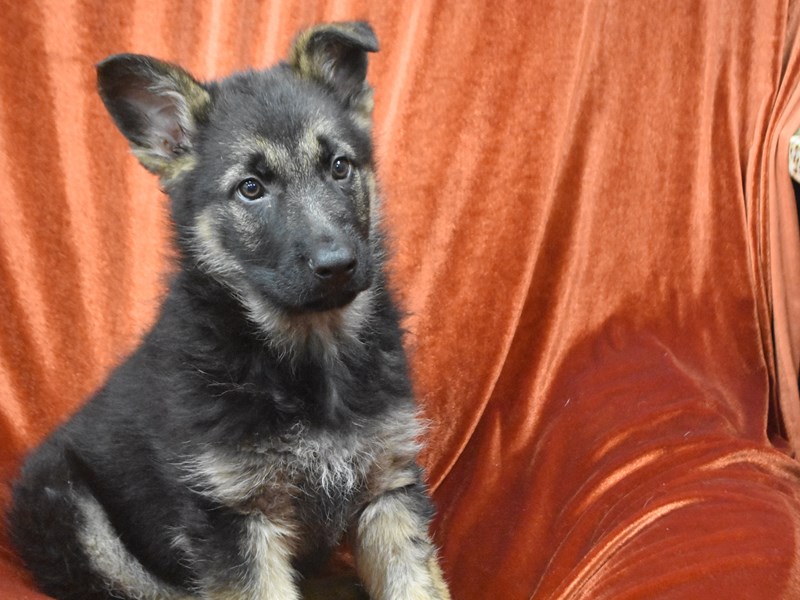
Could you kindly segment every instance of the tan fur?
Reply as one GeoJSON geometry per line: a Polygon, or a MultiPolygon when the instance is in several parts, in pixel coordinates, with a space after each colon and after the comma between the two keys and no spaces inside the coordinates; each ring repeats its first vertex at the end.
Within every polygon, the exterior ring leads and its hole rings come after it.
{"type": "Polygon", "coordinates": [[[246,447],[209,449],[197,455],[188,456],[176,464],[185,474],[188,483],[198,492],[226,505],[247,512],[253,510],[286,520],[288,516],[287,504],[298,492],[297,483],[302,479],[312,482],[314,487],[324,493],[336,488],[345,489],[354,488],[364,480],[370,500],[387,491],[413,484],[418,479],[411,466],[419,450],[418,434],[419,428],[414,412],[409,408],[400,408],[390,415],[379,426],[343,437],[315,434],[299,424],[290,434],[279,439],[267,440],[246,447]],[[261,503],[265,494],[284,499],[284,503],[270,511],[261,503]]]}
{"type": "Polygon", "coordinates": [[[254,521],[248,532],[250,537],[248,550],[250,554],[249,559],[253,561],[253,575],[239,587],[212,589],[202,594],[198,599],[207,600],[301,600],[299,588],[295,582],[296,576],[291,566],[291,556],[285,541],[286,533],[278,526],[267,523],[258,523],[254,521]]]}
{"type": "MultiPolygon", "coordinates": [[[[80,536],[81,543],[93,566],[113,587],[109,590],[112,594],[121,592],[137,600],[195,600],[199,598],[210,600],[299,600],[300,595],[295,582],[296,577],[290,563],[295,547],[295,532],[290,521],[270,519],[260,511],[254,512],[247,525],[247,536],[244,541],[246,556],[251,565],[251,576],[235,589],[225,588],[220,590],[213,585],[199,596],[189,596],[162,582],[148,573],[142,566],[125,548],[114,531],[99,503],[90,496],[80,496],[77,501],[84,523],[80,536]]],[[[180,533],[176,536],[172,545],[191,552],[189,541],[180,533]]]]}
{"type": "Polygon", "coordinates": [[[280,178],[287,178],[296,167],[297,158],[286,146],[260,136],[244,136],[231,144],[229,151],[234,163],[219,179],[219,194],[227,194],[245,179],[254,175],[245,168],[249,158],[257,153],[265,158],[270,169],[280,178]]]}
{"type": "Polygon", "coordinates": [[[444,600],[449,600],[451,596],[444,575],[437,559],[436,555],[432,555],[428,562],[428,569],[435,589],[439,599],[444,600]]]}
{"type": "Polygon", "coordinates": [[[148,170],[159,175],[160,178],[165,184],[175,180],[193,170],[196,165],[196,158],[190,154],[185,154],[175,158],[167,158],[163,156],[155,154],[148,149],[133,147],[132,151],[142,165],[148,170]]]}
{"type": "Polygon", "coordinates": [[[315,161],[319,159],[320,153],[320,148],[318,140],[321,138],[336,139],[342,153],[348,156],[353,156],[355,153],[354,149],[337,136],[333,127],[330,121],[324,118],[319,118],[308,123],[306,133],[299,146],[303,154],[315,161]]]}
{"type": "Polygon", "coordinates": [[[380,196],[378,192],[378,186],[375,174],[372,170],[364,170],[362,174],[364,180],[369,201],[369,211],[368,220],[373,231],[379,229],[382,221],[382,209],[380,200],[380,196]]]}
{"type": "MultiPolygon", "coordinates": [[[[220,193],[226,193],[246,178],[255,175],[244,168],[248,158],[256,154],[263,156],[269,167],[279,178],[288,179],[297,174],[304,175],[314,170],[321,158],[321,148],[318,138],[336,138],[328,122],[321,118],[307,124],[305,134],[295,147],[288,147],[277,142],[260,136],[245,137],[232,144],[230,151],[236,159],[235,164],[222,175],[219,184],[220,193]]],[[[353,156],[355,152],[352,147],[337,139],[340,151],[346,156],[353,156]]]]}
{"type": "Polygon", "coordinates": [[[368,169],[364,168],[356,172],[357,181],[356,179],[356,199],[357,215],[360,222],[364,227],[368,227],[370,223],[370,209],[371,199],[377,196],[370,194],[373,190],[370,184],[370,180],[373,176],[372,172],[368,169]]]}
{"type": "MultiPolygon", "coordinates": [[[[263,441],[248,447],[210,450],[178,464],[196,491],[253,516],[248,531],[249,556],[257,566],[256,583],[249,582],[247,590],[264,589],[263,595],[252,598],[294,598],[294,576],[289,567],[291,554],[299,542],[294,535],[301,527],[294,513],[292,498],[298,497],[300,479],[313,482],[313,487],[323,492],[328,489],[355,489],[364,483],[368,503],[356,527],[356,547],[359,570],[374,600],[446,600],[449,596],[423,518],[406,505],[403,495],[390,493],[418,482],[413,462],[419,450],[419,426],[413,408],[397,409],[377,428],[343,437],[315,436],[301,427],[284,439],[263,441]],[[284,595],[274,595],[279,588],[284,595]]],[[[242,594],[223,596],[235,600],[251,598],[242,594]]]]}
{"type": "MultiPolygon", "coordinates": [[[[290,51],[288,63],[302,77],[323,82],[327,81],[330,76],[328,63],[314,45],[314,38],[320,33],[330,29],[346,30],[353,25],[345,23],[339,23],[316,26],[301,32],[295,40],[290,51]]],[[[370,86],[365,83],[361,91],[353,100],[352,109],[356,118],[356,124],[366,130],[370,130],[372,125],[372,114],[374,106],[373,92],[370,86]]]]}
{"type": "Polygon", "coordinates": [[[372,293],[368,290],[358,295],[350,304],[340,309],[331,310],[324,313],[289,315],[272,306],[269,301],[254,293],[242,295],[242,300],[250,318],[265,334],[273,348],[284,353],[289,358],[294,357],[300,348],[310,348],[328,360],[338,360],[339,346],[340,341],[357,342],[357,334],[361,327],[367,324],[371,310],[372,293]]]}
{"type": "MultiPolygon", "coordinates": [[[[225,217],[212,208],[207,210],[196,219],[193,231],[193,245],[196,258],[206,272],[228,287],[239,298],[251,321],[261,329],[272,346],[290,357],[295,355],[296,349],[311,347],[332,360],[337,360],[339,343],[343,340],[354,342],[361,328],[369,322],[372,304],[372,291],[367,290],[358,295],[350,304],[340,309],[317,313],[291,315],[275,307],[261,294],[251,287],[242,276],[243,269],[230,253],[226,251],[216,233],[216,220],[225,217]]],[[[258,243],[253,238],[249,243],[258,243]]],[[[238,209],[231,208],[232,213],[238,209]]]]}
{"type": "Polygon", "coordinates": [[[192,241],[196,258],[205,271],[223,283],[230,278],[241,276],[243,270],[230,253],[226,251],[217,234],[217,222],[220,217],[215,208],[210,207],[198,216],[195,222],[192,241]]]}
{"type": "Polygon", "coordinates": [[[307,127],[303,136],[299,141],[297,149],[298,158],[305,159],[308,163],[308,168],[304,169],[307,173],[321,160],[322,148],[319,142],[319,139],[322,133],[322,128],[320,125],[326,122],[321,119],[319,124],[311,124],[307,127]]]}
{"type": "MultiPolygon", "coordinates": [[[[249,521],[247,530],[248,558],[254,566],[253,576],[246,590],[240,596],[241,600],[300,600],[300,595],[291,563],[295,542],[295,531],[290,523],[271,520],[260,514],[256,514],[249,521]]],[[[238,600],[237,597],[227,596],[232,600],[238,600]]]]}
{"type": "Polygon", "coordinates": [[[436,558],[436,550],[429,538],[425,521],[407,505],[407,499],[400,494],[388,494],[379,498],[364,510],[357,526],[355,550],[357,568],[372,600],[449,600],[450,596],[436,558]]]}
{"type": "MultiPolygon", "coordinates": [[[[211,101],[209,93],[194,78],[181,68],[167,63],[159,62],[159,71],[153,77],[161,82],[150,89],[150,92],[171,100],[178,111],[178,121],[188,143],[196,129],[196,123],[207,111],[211,101]]],[[[159,175],[163,182],[168,182],[192,170],[196,161],[189,151],[189,147],[184,148],[184,153],[176,154],[165,139],[151,139],[148,144],[141,146],[133,145],[133,153],[146,169],[159,175]]]]}
{"type": "Polygon", "coordinates": [[[183,109],[181,116],[182,125],[192,128],[186,132],[192,134],[196,121],[204,116],[210,104],[211,98],[207,90],[200,85],[191,75],[181,68],[170,66],[168,76],[174,82],[170,89],[166,87],[165,94],[178,95],[183,99],[180,105],[183,109]]]}
{"type": "Polygon", "coordinates": [[[318,26],[310,28],[300,33],[297,37],[290,51],[289,59],[289,63],[295,71],[303,77],[310,79],[324,79],[325,75],[323,67],[318,58],[311,48],[311,42],[313,38],[322,28],[318,26]]]}
{"type": "Polygon", "coordinates": [[[80,546],[86,554],[92,566],[112,586],[109,590],[112,594],[121,592],[137,600],[190,600],[190,597],[169,586],[151,575],[127,550],[112,527],[105,512],[99,503],[91,495],[81,495],[74,498],[84,525],[79,531],[80,546]]]}

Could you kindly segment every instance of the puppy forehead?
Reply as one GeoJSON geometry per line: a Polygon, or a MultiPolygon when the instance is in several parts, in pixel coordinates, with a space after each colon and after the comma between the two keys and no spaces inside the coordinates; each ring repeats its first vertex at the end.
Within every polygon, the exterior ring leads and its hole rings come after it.
{"type": "Polygon", "coordinates": [[[282,141],[287,145],[297,145],[306,135],[309,130],[330,130],[336,128],[337,122],[341,120],[344,111],[318,86],[305,81],[281,68],[275,68],[265,71],[240,73],[222,81],[218,86],[214,114],[210,120],[218,125],[217,133],[230,133],[237,138],[248,137],[282,141]]]}
{"type": "Polygon", "coordinates": [[[338,135],[334,126],[323,119],[310,119],[305,123],[300,125],[290,132],[285,131],[279,135],[270,135],[269,132],[248,130],[236,132],[230,141],[230,158],[239,163],[263,162],[265,167],[275,170],[289,169],[292,165],[316,162],[327,153],[338,151],[353,154],[355,150],[342,135],[338,135]]]}
{"type": "Polygon", "coordinates": [[[370,160],[371,148],[368,136],[353,126],[346,110],[314,85],[274,69],[269,71],[240,74],[222,82],[217,89],[217,102],[210,120],[208,138],[210,154],[230,167],[236,164],[252,168],[260,161],[263,167],[279,174],[301,167],[308,167],[327,154],[335,152],[370,160]]]}

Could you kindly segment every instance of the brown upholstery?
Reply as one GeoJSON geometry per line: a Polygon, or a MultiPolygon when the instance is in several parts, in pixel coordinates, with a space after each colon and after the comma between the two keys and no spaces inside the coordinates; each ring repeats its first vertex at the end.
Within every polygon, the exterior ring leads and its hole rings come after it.
{"type": "MultiPolygon", "coordinates": [[[[798,3],[781,0],[568,1],[238,2],[207,1],[83,2],[0,0],[0,478],[10,482],[25,452],[80,404],[153,319],[167,266],[165,204],[155,179],[137,165],[95,94],[94,64],[111,52],[140,51],[183,64],[202,79],[272,63],[283,56],[296,29],[317,21],[369,18],[383,47],[372,59],[369,76],[376,88],[375,128],[388,224],[394,236],[392,271],[405,307],[417,389],[430,427],[425,458],[439,511],[435,534],[455,599],[800,599],[800,437],[800,240],[796,210],[786,169],[788,138],[800,124],[798,3]]],[[[40,598],[0,534],[0,599],[40,598]]],[[[0,485],[0,507],[8,505],[8,485],[0,485]]]]}

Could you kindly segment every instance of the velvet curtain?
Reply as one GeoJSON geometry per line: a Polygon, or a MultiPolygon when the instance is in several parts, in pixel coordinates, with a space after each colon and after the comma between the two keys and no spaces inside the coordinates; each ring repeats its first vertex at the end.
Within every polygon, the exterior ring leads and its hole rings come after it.
{"type": "MultiPolygon", "coordinates": [[[[800,248],[797,215],[786,168],[787,139],[800,124],[800,65],[796,3],[783,0],[564,1],[394,2],[189,1],[0,0],[0,438],[0,508],[7,506],[10,482],[25,452],[77,407],[153,321],[169,262],[164,202],[155,180],[138,166],[95,95],[94,64],[112,52],[141,52],[180,63],[203,80],[281,60],[296,29],[323,20],[370,19],[382,48],[371,60],[369,77],[376,89],[375,132],[387,223],[393,237],[392,278],[406,310],[416,387],[429,425],[425,461],[440,514],[434,528],[455,598],[551,599],[800,598],[800,470],[794,457],[800,447],[800,248]]],[[[40,598],[0,534],[0,598],[40,598]]]]}

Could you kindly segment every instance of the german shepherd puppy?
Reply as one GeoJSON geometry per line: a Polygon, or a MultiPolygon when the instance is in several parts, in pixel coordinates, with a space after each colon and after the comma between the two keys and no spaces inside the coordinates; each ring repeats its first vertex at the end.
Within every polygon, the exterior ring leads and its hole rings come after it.
{"type": "Polygon", "coordinates": [[[16,549],[44,592],[64,600],[129,599],[290,600],[300,598],[298,582],[323,562],[333,547],[346,538],[351,542],[360,579],[373,600],[449,599],[428,530],[433,511],[417,460],[420,433],[395,306],[387,286],[371,136],[372,90],[366,82],[367,54],[379,48],[369,24],[354,22],[317,26],[298,34],[287,60],[267,70],[238,73],[220,81],[200,83],[180,67],[142,55],[115,55],[97,65],[101,99],[143,166],[157,174],[170,199],[178,265],[156,323],[137,349],[79,412],[30,455],[14,488],[8,526],[16,549]]]}

